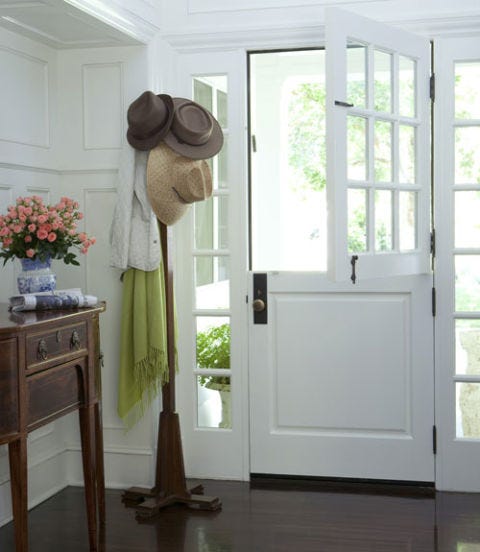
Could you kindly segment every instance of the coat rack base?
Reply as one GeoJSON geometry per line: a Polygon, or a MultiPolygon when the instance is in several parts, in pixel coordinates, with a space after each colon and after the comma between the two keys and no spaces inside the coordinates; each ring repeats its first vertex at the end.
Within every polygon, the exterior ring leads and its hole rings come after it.
{"type": "Polygon", "coordinates": [[[167,496],[163,493],[157,493],[155,488],[151,489],[139,487],[132,487],[124,492],[122,496],[122,501],[126,507],[131,507],[136,509],[136,517],[137,521],[147,520],[157,516],[162,509],[174,504],[183,504],[192,509],[212,511],[221,509],[222,504],[219,497],[203,496],[203,485],[197,485],[184,494],[171,494],[167,496]]]}

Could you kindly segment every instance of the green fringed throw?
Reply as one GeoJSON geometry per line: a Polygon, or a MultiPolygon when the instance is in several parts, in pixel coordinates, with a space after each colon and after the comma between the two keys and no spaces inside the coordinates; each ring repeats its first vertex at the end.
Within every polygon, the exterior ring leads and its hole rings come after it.
{"type": "Polygon", "coordinates": [[[132,428],[143,415],[164,384],[168,382],[167,333],[165,302],[165,287],[162,264],[159,269],[147,272],[132,268],[128,269],[123,276],[123,295],[121,329],[119,386],[118,391],[118,413],[128,430],[132,428]]]}

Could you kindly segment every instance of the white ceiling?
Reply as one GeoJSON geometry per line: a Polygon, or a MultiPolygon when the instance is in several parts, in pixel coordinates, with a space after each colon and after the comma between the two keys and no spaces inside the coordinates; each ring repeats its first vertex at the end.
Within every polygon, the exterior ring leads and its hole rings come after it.
{"type": "Polygon", "coordinates": [[[0,0],[0,25],[12,31],[29,37],[57,49],[112,46],[139,44],[144,42],[129,21],[123,18],[112,10],[108,13],[111,22],[105,16],[103,21],[63,0],[37,0],[33,1],[19,0],[0,0]]]}

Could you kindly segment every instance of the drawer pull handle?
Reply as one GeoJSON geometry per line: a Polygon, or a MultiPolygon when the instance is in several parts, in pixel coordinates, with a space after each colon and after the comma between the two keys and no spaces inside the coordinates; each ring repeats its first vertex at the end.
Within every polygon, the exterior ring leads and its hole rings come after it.
{"type": "Polygon", "coordinates": [[[38,344],[37,354],[40,359],[42,360],[46,360],[48,355],[47,342],[43,339],[41,339],[38,344]]]}
{"type": "Polygon", "coordinates": [[[77,331],[75,329],[72,333],[70,344],[71,349],[79,349],[80,347],[80,338],[77,331]]]}

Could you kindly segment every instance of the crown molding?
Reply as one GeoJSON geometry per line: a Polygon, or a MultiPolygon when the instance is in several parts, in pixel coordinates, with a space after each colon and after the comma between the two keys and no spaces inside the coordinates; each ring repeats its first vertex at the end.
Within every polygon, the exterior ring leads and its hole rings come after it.
{"type": "MultiPolygon", "coordinates": [[[[60,0],[61,4],[67,5],[88,15],[119,31],[138,42],[142,44],[147,44],[152,41],[159,30],[159,28],[139,15],[112,2],[108,4],[97,0],[60,0]]],[[[50,4],[58,5],[59,0],[45,0],[50,4]]]]}
{"type": "MultiPolygon", "coordinates": [[[[290,48],[323,46],[325,38],[325,28],[323,22],[312,24],[301,22],[290,22],[288,26],[266,27],[252,27],[248,29],[232,29],[219,32],[213,29],[204,31],[192,28],[181,33],[163,33],[160,37],[179,53],[193,53],[201,51],[216,51],[220,49],[244,49],[248,50],[259,49],[290,48]]],[[[455,37],[480,36],[480,13],[459,15],[445,15],[435,18],[410,18],[381,21],[387,24],[424,36],[429,39],[455,37]]]]}

